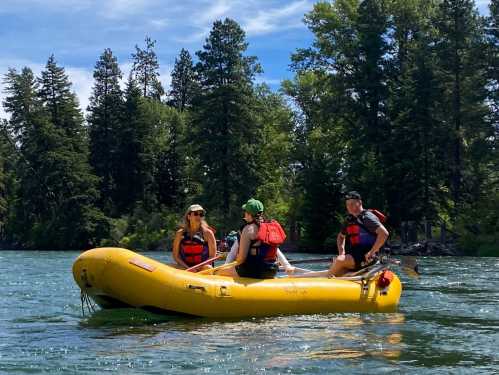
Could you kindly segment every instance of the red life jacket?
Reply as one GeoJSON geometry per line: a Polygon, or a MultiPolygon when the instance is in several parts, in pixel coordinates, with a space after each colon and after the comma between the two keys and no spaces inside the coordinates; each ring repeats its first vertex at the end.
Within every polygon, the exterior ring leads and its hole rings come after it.
{"type": "Polygon", "coordinates": [[[257,238],[253,240],[248,254],[247,260],[251,262],[263,263],[268,265],[276,263],[277,259],[277,248],[286,240],[286,235],[281,225],[276,220],[271,220],[257,224],[259,228],[257,238]],[[255,246],[256,243],[260,243],[255,246]]]}
{"type": "Polygon", "coordinates": [[[381,223],[386,222],[386,215],[375,209],[369,209],[364,211],[357,217],[350,216],[347,220],[346,233],[347,239],[349,243],[351,248],[354,247],[370,248],[375,242],[377,237],[376,233],[371,233],[363,223],[363,218],[366,211],[370,211],[376,216],[377,216],[381,223]]]}
{"type": "Polygon", "coordinates": [[[190,267],[198,264],[208,259],[209,259],[209,249],[207,241],[204,240],[203,232],[201,231],[196,232],[191,238],[188,233],[188,232],[184,230],[182,239],[180,243],[179,253],[182,260],[190,267]]]}

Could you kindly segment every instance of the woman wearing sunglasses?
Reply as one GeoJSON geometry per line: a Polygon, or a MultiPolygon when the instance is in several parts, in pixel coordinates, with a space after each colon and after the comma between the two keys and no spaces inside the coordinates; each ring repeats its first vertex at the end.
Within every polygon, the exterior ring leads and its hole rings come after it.
{"type": "MultiPolygon", "coordinates": [[[[173,257],[176,263],[181,267],[186,269],[216,256],[216,242],[214,234],[208,225],[204,218],[205,214],[203,207],[198,204],[194,204],[189,207],[184,216],[184,222],[181,228],[176,233],[173,243],[173,257]]],[[[200,270],[212,267],[207,265],[199,268],[200,270]]]]}

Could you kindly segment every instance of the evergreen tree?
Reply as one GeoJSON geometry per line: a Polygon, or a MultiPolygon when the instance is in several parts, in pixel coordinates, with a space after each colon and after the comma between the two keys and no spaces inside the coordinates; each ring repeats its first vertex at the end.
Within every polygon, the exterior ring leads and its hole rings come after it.
{"type": "Polygon", "coordinates": [[[0,120],[1,121],[0,126],[0,243],[5,239],[6,235],[5,226],[6,228],[8,217],[8,185],[8,175],[7,164],[9,156],[10,147],[9,143],[8,143],[10,139],[6,139],[11,136],[8,134],[4,120],[0,120]]]}
{"type": "Polygon", "coordinates": [[[388,182],[397,181],[397,184],[390,183],[384,186],[387,198],[387,204],[391,224],[398,226],[402,220],[420,221],[424,218],[434,221],[438,219],[437,214],[439,210],[444,210],[447,199],[446,186],[441,184],[445,179],[445,156],[448,145],[446,132],[442,122],[437,103],[442,93],[435,75],[436,67],[433,26],[430,21],[436,7],[430,2],[418,0],[393,2],[390,9],[394,15],[393,49],[398,52],[393,57],[392,69],[390,73],[388,109],[391,131],[390,135],[385,141],[384,163],[387,167],[385,177],[388,182]]]}
{"type": "Polygon", "coordinates": [[[164,90],[159,80],[159,64],[154,49],[156,41],[152,40],[150,37],[145,37],[145,49],[141,49],[139,46],[135,45],[136,52],[132,54],[133,66],[132,72],[133,72],[135,80],[141,89],[142,96],[160,100],[164,94],[164,90]]]}
{"type": "Polygon", "coordinates": [[[171,104],[176,108],[181,111],[190,106],[194,96],[198,90],[198,87],[191,57],[188,51],[182,48],[178,60],[176,57],[174,68],[172,74],[172,81],[171,85],[172,89],[170,93],[171,99],[171,104]]]}
{"type": "Polygon", "coordinates": [[[324,71],[300,71],[293,81],[286,81],[283,86],[285,91],[296,103],[300,111],[297,115],[299,119],[295,132],[295,145],[292,153],[294,157],[293,168],[296,174],[295,178],[297,187],[294,199],[296,206],[296,213],[297,225],[303,228],[301,244],[304,248],[316,251],[334,246],[336,233],[332,229],[339,226],[338,218],[342,216],[344,210],[341,195],[344,179],[341,173],[347,153],[345,132],[342,128],[342,122],[335,114],[339,109],[339,105],[335,100],[337,92],[332,89],[331,78],[324,71]]]}
{"type": "Polygon", "coordinates": [[[4,108],[11,115],[7,126],[9,131],[14,137],[16,141],[22,143],[26,134],[25,133],[28,129],[30,125],[30,115],[35,111],[38,104],[37,94],[38,84],[31,69],[24,67],[20,75],[15,69],[10,68],[4,79],[5,87],[4,92],[8,95],[3,103],[4,108]]]}
{"type": "Polygon", "coordinates": [[[489,98],[492,105],[492,109],[494,116],[492,120],[495,125],[495,131],[496,135],[499,135],[499,0],[492,0],[489,5],[490,15],[487,20],[488,53],[488,74],[489,82],[488,86],[489,90],[489,98]]]}
{"type": "Polygon", "coordinates": [[[129,212],[137,202],[141,202],[150,208],[156,204],[153,185],[155,161],[154,148],[154,129],[149,117],[150,113],[146,105],[149,99],[141,97],[141,91],[131,74],[125,90],[125,99],[123,117],[123,121],[119,129],[118,136],[119,140],[116,155],[120,161],[117,173],[117,203],[118,211],[122,213],[129,212]]]}
{"type": "Polygon", "coordinates": [[[82,114],[78,106],[78,101],[75,94],[71,90],[71,84],[65,72],[64,68],[57,65],[54,55],[50,55],[45,68],[42,72],[38,82],[40,86],[38,95],[44,107],[51,116],[50,121],[58,128],[63,129],[67,136],[77,151],[85,153],[85,147],[79,149],[78,146],[84,146],[84,134],[82,125],[83,119],[82,114]]]}
{"type": "MultiPolygon", "coordinates": [[[[23,117],[28,120],[21,132],[24,136],[21,143],[22,166],[19,177],[21,188],[19,194],[17,216],[19,223],[18,239],[28,248],[77,249],[96,244],[106,233],[106,218],[93,206],[99,194],[95,187],[98,179],[90,172],[87,148],[83,136],[84,132],[81,114],[77,106],[75,97],[70,91],[70,83],[63,69],[55,65],[55,60],[51,57],[42,76],[40,89],[37,93],[34,83],[23,91],[11,92],[5,101],[13,103],[15,96],[24,100],[18,101],[25,103],[36,94],[42,99],[34,106],[30,106],[30,113],[24,113],[23,117]]],[[[12,75],[6,79],[9,87],[15,87],[14,81],[21,80],[20,76],[12,75]]],[[[9,113],[22,112],[21,107],[6,107],[9,113]]]]}
{"type": "Polygon", "coordinates": [[[450,168],[449,177],[452,194],[453,203],[456,209],[465,201],[470,199],[469,190],[475,179],[474,175],[469,175],[468,152],[472,150],[474,141],[483,142],[475,136],[486,130],[483,119],[487,111],[484,104],[486,92],[485,85],[484,56],[483,31],[472,0],[445,0],[440,4],[435,23],[438,31],[436,43],[438,57],[439,79],[444,89],[444,93],[439,103],[449,116],[447,123],[447,127],[452,145],[449,161],[450,168]]]}
{"type": "Polygon", "coordinates": [[[121,125],[123,110],[123,100],[119,82],[122,76],[116,59],[110,49],[106,49],[97,61],[93,75],[95,80],[93,91],[88,109],[89,114],[87,120],[89,126],[90,146],[90,162],[96,174],[100,179],[101,206],[107,214],[115,214],[113,202],[115,200],[118,165],[122,161],[117,157],[118,137],[119,129],[121,125]]]}
{"type": "Polygon", "coordinates": [[[200,82],[200,94],[196,99],[193,109],[193,129],[191,143],[199,160],[198,176],[204,187],[204,200],[222,216],[225,229],[240,216],[240,204],[254,193],[260,183],[258,179],[256,157],[261,141],[261,127],[255,120],[257,105],[252,85],[253,76],[262,70],[254,57],[243,56],[247,46],[244,32],[236,22],[230,19],[215,22],[202,50],[196,53],[199,59],[196,69],[200,82]]]}
{"type": "Polygon", "coordinates": [[[189,157],[185,142],[185,127],[186,117],[179,111],[170,107],[166,107],[162,105],[162,107],[159,112],[164,114],[165,118],[161,123],[160,132],[156,138],[158,142],[158,148],[156,160],[157,164],[156,169],[155,182],[157,186],[157,192],[158,202],[162,205],[172,208],[178,211],[184,209],[185,198],[188,191],[188,177],[186,167],[186,157],[189,157]]]}

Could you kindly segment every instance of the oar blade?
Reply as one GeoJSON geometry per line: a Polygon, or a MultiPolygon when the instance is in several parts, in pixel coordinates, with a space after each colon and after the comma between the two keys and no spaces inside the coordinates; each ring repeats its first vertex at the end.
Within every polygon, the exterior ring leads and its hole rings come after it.
{"type": "Polygon", "coordinates": [[[419,278],[420,275],[419,266],[415,257],[411,256],[402,256],[401,259],[401,266],[405,273],[409,276],[415,278],[419,278]]]}

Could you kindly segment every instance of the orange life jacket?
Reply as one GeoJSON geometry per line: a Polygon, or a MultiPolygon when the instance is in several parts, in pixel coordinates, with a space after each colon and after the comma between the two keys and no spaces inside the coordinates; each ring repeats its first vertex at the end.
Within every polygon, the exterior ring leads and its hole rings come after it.
{"type": "Polygon", "coordinates": [[[180,256],[185,263],[190,267],[191,267],[209,259],[209,249],[207,241],[204,240],[203,232],[201,231],[196,232],[191,238],[188,233],[188,232],[184,230],[182,239],[180,242],[180,247],[179,252],[180,256]]]}

